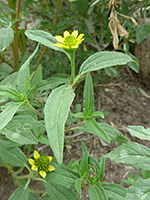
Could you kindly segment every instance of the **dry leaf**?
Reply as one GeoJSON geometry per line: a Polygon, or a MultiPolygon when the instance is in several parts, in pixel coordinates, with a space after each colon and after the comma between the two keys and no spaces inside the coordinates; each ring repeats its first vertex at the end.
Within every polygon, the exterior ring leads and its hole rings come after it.
{"type": "Polygon", "coordinates": [[[117,29],[120,35],[120,36],[124,37],[129,35],[129,34],[123,26],[119,23],[117,25],[117,29]]]}

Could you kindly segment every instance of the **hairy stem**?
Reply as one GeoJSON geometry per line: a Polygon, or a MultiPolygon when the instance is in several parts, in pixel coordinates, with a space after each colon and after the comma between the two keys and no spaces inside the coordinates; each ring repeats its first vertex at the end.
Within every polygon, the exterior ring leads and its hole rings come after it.
{"type": "Polygon", "coordinates": [[[70,85],[73,85],[74,81],[75,71],[75,53],[74,51],[71,55],[71,78],[70,85]]]}
{"type": "Polygon", "coordinates": [[[84,122],[84,121],[78,124],[74,124],[76,125],[70,126],[65,128],[65,132],[66,132],[70,131],[79,126],[85,123],[84,122]]]}
{"type": "Polygon", "coordinates": [[[44,119],[44,115],[42,114],[37,110],[28,102],[27,105],[31,110],[39,116],[44,119]]]}
{"type": "Polygon", "coordinates": [[[47,48],[46,46],[45,46],[41,54],[40,58],[39,58],[35,67],[33,71],[36,71],[43,57],[45,52],[46,52],[47,48]]]}

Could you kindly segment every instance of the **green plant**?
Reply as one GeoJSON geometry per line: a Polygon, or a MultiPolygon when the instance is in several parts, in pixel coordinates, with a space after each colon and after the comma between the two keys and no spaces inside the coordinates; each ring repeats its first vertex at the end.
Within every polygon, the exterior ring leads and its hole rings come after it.
{"type": "MultiPolygon", "coordinates": [[[[77,48],[74,44],[78,41],[78,32],[75,30],[71,36],[68,32],[64,35],[65,39],[72,42],[73,46],[69,43],[67,48],[63,46],[56,46],[58,35],[55,39],[51,34],[38,30],[26,31],[26,36],[53,49],[66,54],[70,61],[71,65],[71,79],[67,81],[65,85],[58,86],[64,83],[65,78],[56,82],[55,87],[47,99],[44,108],[44,114],[33,106],[41,106],[35,103],[36,91],[40,90],[43,80],[39,79],[39,67],[30,75],[30,63],[33,58],[39,49],[39,44],[32,54],[21,67],[18,73],[14,73],[2,81],[0,87],[0,95],[13,100],[2,99],[6,102],[0,115],[0,127],[2,136],[0,140],[1,145],[0,152],[2,165],[6,165],[10,170],[19,187],[12,195],[9,199],[20,198],[29,199],[34,191],[29,186],[31,179],[43,182],[46,191],[44,199],[56,199],[60,198],[65,199],[80,199],[73,190],[74,186],[81,199],[82,193],[81,186],[89,187],[89,195],[90,199],[107,199],[126,198],[126,196],[131,195],[130,188],[128,190],[119,185],[102,182],[105,166],[105,157],[109,157],[114,162],[123,162],[139,169],[143,166],[143,161],[133,166],[134,159],[139,160],[136,156],[131,159],[126,159],[118,156],[118,153],[125,152],[123,155],[131,157],[130,152],[134,148],[140,147],[141,150],[147,148],[136,143],[132,143],[118,131],[106,123],[98,123],[94,118],[96,117],[105,118],[102,112],[94,110],[94,95],[92,77],[89,72],[116,65],[121,65],[130,62],[136,63],[130,56],[121,53],[105,51],[96,53],[83,62],[77,75],[75,77],[75,52],[77,48]],[[63,153],[65,132],[69,131],[77,129],[95,134],[106,142],[112,141],[122,143],[117,149],[106,155],[102,155],[99,162],[89,155],[83,142],[82,145],[83,157],[79,160],[75,162],[70,162],[67,168],[63,163],[63,153]],[[84,89],[83,112],[78,112],[71,115],[79,120],[77,124],[66,128],[65,125],[71,105],[75,96],[74,91],[81,77],[87,73],[84,89]],[[27,145],[32,145],[33,147],[38,143],[48,144],[53,151],[55,159],[51,163],[52,169],[48,172],[50,162],[48,161],[47,157],[41,157],[40,164],[36,163],[40,154],[35,155],[35,160],[26,158],[32,153],[29,147],[26,155],[22,152],[20,147],[27,145]],[[30,174],[23,175],[19,175],[25,167],[30,174]],[[38,173],[32,171],[39,169],[43,178],[38,178],[38,173]],[[14,166],[22,167],[16,171],[14,166]],[[28,181],[22,184],[23,179],[28,181]],[[31,171],[29,163],[32,165],[31,171]],[[115,195],[111,193],[112,189],[115,195]],[[45,136],[45,128],[47,133],[45,136]],[[29,111],[31,110],[33,114],[29,111]]],[[[55,82],[58,78],[54,76],[51,82],[55,82]]],[[[49,84],[47,81],[47,89],[50,89],[49,84]]],[[[145,179],[144,185],[150,180],[145,179]]],[[[138,181],[132,186],[137,187],[138,181]]],[[[148,170],[147,166],[144,170],[148,170]]],[[[145,150],[143,154],[145,157],[145,150]]],[[[131,126],[129,129],[133,129],[131,126]]]]}
{"type": "MultiPolygon", "coordinates": [[[[124,53],[107,51],[98,52],[91,55],[80,65],[83,60],[83,52],[79,50],[77,60],[75,54],[79,45],[83,40],[83,34],[78,35],[78,31],[74,30],[71,35],[67,30],[64,34],[64,38],[61,36],[55,36],[42,30],[28,30],[24,33],[28,38],[41,44],[45,46],[37,63],[32,62],[40,48],[38,44],[33,53],[25,61],[23,57],[21,66],[17,72],[18,64],[17,57],[14,64],[15,72],[4,78],[6,74],[3,75],[0,84],[1,107],[0,120],[0,165],[6,167],[12,175],[15,183],[18,187],[9,198],[11,200],[22,199],[26,200],[41,199],[46,200],[50,199],[54,200],[61,199],[78,199],[82,197],[82,186],[87,187],[90,199],[95,200],[99,199],[104,200],[126,200],[130,198],[132,200],[139,199],[147,200],[150,196],[149,187],[150,181],[149,176],[150,166],[150,152],[149,148],[134,142],[130,142],[123,134],[111,126],[105,123],[99,123],[100,119],[104,119],[103,112],[95,110],[94,90],[91,72],[103,69],[107,72],[113,71],[113,66],[127,64],[133,71],[138,72],[139,68],[135,58],[127,52],[124,53]],[[118,143],[122,143],[118,148],[105,155],[101,155],[99,160],[89,156],[85,144],[81,142],[82,152],[82,157],[76,161],[70,160],[68,166],[63,165],[63,154],[65,133],[76,129],[96,135],[108,143],[112,141],[118,143]],[[117,184],[103,182],[103,178],[105,169],[105,158],[110,158],[113,163],[119,162],[130,165],[131,167],[142,170],[143,178],[139,176],[139,172],[134,178],[130,176],[131,187],[127,188],[117,184]],[[43,80],[42,68],[40,62],[48,48],[52,49],[55,55],[63,53],[69,60],[70,64],[70,69],[67,62],[65,63],[67,70],[71,71],[70,75],[62,73],[60,74],[54,74],[49,78],[43,80]],[[67,121],[71,106],[76,94],[76,89],[80,81],[85,79],[83,95],[83,111],[79,107],[74,114],[71,110],[72,119],[67,124],[67,121]],[[40,155],[36,150],[40,152],[39,143],[43,149],[46,145],[54,152],[54,158],[48,155],[40,155]],[[31,180],[36,181],[41,181],[44,185],[45,190],[34,190],[31,185],[31,180]],[[32,160],[33,153],[35,160],[32,160]],[[140,190],[140,193],[135,192],[140,190]]],[[[7,47],[13,40],[14,35],[13,28],[18,32],[18,14],[21,1],[10,1],[9,6],[14,10],[16,3],[18,3],[16,19],[11,19],[12,23],[5,28],[1,28],[1,34],[6,34],[7,40],[0,39],[1,50],[7,47]],[[12,7],[10,3],[14,3],[12,7]]],[[[86,1],[86,10],[80,10],[80,1],[75,3],[77,11],[82,13],[82,19],[90,31],[89,35],[85,28],[85,35],[91,36],[86,41],[88,45],[100,50],[95,38],[90,18],[87,14],[88,10],[88,1],[86,1]]],[[[131,135],[144,139],[150,140],[150,130],[140,126],[132,127],[127,128],[131,135]]],[[[53,32],[61,32],[62,28],[56,22],[61,0],[57,5],[55,0],[51,2],[58,8],[52,21],[53,32]]],[[[90,7],[96,15],[99,10],[91,8],[101,2],[91,1],[90,7]]],[[[35,2],[35,4],[31,1],[35,6],[48,7],[47,0],[45,3],[39,2],[35,2]]],[[[58,62],[53,61],[56,67],[64,65],[64,62],[57,58],[58,62]]],[[[0,60],[11,66],[11,64],[2,56],[0,60]]],[[[101,12],[102,16],[106,17],[106,13],[101,12]]],[[[12,49],[16,48],[17,52],[19,47],[16,45],[12,49]]],[[[89,54],[87,50],[85,58],[89,54]]],[[[16,37],[21,37],[18,33],[16,37]]],[[[46,56],[46,61],[50,58],[46,56]]],[[[69,23],[65,25],[70,27],[69,23]]],[[[8,73],[12,72],[12,68],[9,72],[8,73]]],[[[84,29],[80,23],[81,28],[84,29]]]]}

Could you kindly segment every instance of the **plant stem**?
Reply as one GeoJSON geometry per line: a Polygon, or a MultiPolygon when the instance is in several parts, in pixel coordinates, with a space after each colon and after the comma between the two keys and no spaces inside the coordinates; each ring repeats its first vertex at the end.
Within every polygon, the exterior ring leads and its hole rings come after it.
{"type": "Polygon", "coordinates": [[[73,85],[74,81],[75,71],[75,52],[72,52],[71,57],[71,78],[70,85],[73,85]]]}
{"type": "Polygon", "coordinates": [[[66,132],[70,131],[79,126],[85,123],[84,122],[84,121],[78,124],[74,124],[76,125],[70,126],[65,128],[65,132],[66,132]]]}
{"type": "Polygon", "coordinates": [[[28,175],[16,176],[14,177],[17,179],[29,179],[30,178],[30,174],[26,174],[28,175]]]}
{"type": "Polygon", "coordinates": [[[44,119],[44,115],[42,114],[37,110],[28,102],[27,105],[31,110],[39,116],[44,119]]]}
{"type": "Polygon", "coordinates": [[[15,23],[15,27],[14,31],[15,29],[14,44],[14,71],[15,73],[18,69],[19,61],[19,51],[18,53],[19,48],[17,47],[19,47],[18,40],[19,36],[18,31],[19,21],[19,17],[21,2],[21,0],[18,0],[17,6],[16,15],[17,22],[15,23]]]}
{"type": "Polygon", "coordinates": [[[3,62],[4,62],[10,66],[12,68],[13,68],[11,64],[7,61],[5,59],[1,54],[0,57],[1,62],[0,63],[3,62]]]}
{"type": "Polygon", "coordinates": [[[33,71],[36,71],[43,57],[45,52],[46,52],[47,48],[46,46],[45,46],[41,54],[40,58],[39,58],[35,67],[33,71]]]}
{"type": "Polygon", "coordinates": [[[55,17],[53,21],[53,22],[52,26],[55,27],[56,22],[58,15],[61,2],[61,0],[58,0],[56,12],[55,17]]]}
{"type": "MultiPolygon", "coordinates": [[[[18,70],[19,59],[18,46],[19,46],[18,43],[18,38],[19,34],[18,34],[19,18],[20,8],[21,4],[21,0],[18,0],[16,14],[16,16],[13,14],[11,14],[12,22],[15,18],[17,19],[17,23],[16,21],[14,29],[15,33],[13,45],[13,50],[14,66],[14,72],[18,70]]],[[[15,5],[12,0],[8,0],[9,7],[14,10],[15,10],[15,5]]]]}

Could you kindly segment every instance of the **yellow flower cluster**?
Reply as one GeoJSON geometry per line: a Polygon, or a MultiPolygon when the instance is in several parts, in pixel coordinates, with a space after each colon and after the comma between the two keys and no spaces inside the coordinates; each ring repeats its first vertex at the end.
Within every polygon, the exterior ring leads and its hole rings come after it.
{"type": "Polygon", "coordinates": [[[35,150],[34,152],[34,156],[35,160],[34,159],[30,159],[28,160],[32,167],[30,168],[35,171],[39,171],[39,173],[44,179],[46,176],[46,172],[49,171],[50,171],[50,172],[55,170],[55,167],[51,166],[50,164],[52,160],[52,157],[50,156],[41,156],[40,158],[40,154],[35,150]]]}
{"type": "Polygon", "coordinates": [[[54,43],[53,45],[59,48],[61,48],[68,51],[75,50],[76,50],[84,39],[84,37],[83,39],[84,34],[80,34],[78,37],[78,30],[74,30],[71,34],[67,31],[64,32],[64,37],[60,36],[55,36],[56,40],[60,43],[54,43]]]}

